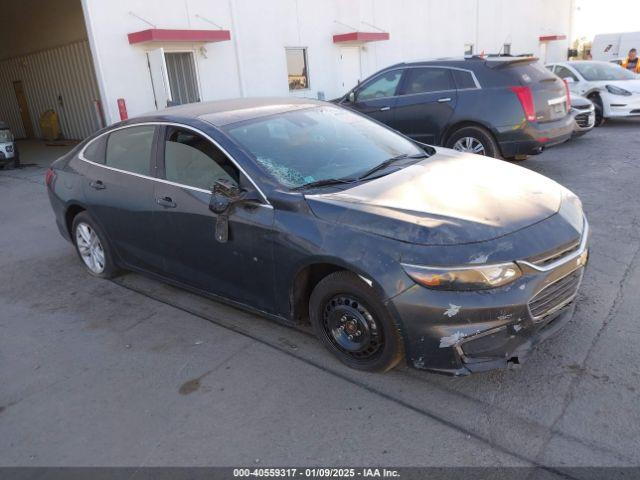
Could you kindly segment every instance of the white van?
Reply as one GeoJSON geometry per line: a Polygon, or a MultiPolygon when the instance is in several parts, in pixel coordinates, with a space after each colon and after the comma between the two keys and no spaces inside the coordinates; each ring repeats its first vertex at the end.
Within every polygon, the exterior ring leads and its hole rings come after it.
{"type": "Polygon", "coordinates": [[[640,31],[638,32],[612,33],[604,34],[599,34],[595,36],[592,44],[591,51],[592,59],[596,60],[620,63],[627,55],[631,48],[636,48],[640,53],[640,31]]]}

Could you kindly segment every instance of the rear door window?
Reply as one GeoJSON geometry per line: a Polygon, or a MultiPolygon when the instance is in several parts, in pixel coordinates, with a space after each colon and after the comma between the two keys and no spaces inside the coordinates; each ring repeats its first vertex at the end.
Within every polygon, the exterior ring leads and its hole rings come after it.
{"type": "Polygon", "coordinates": [[[122,170],[133,173],[145,175],[150,175],[150,166],[151,154],[155,130],[154,126],[145,125],[120,129],[109,134],[106,148],[105,165],[122,170]]]}
{"type": "Polygon", "coordinates": [[[456,86],[458,90],[469,89],[477,88],[477,86],[471,73],[471,72],[460,70],[451,70],[453,76],[455,81],[456,86]]]}
{"type": "Polygon", "coordinates": [[[82,156],[88,160],[97,163],[103,164],[105,160],[105,152],[107,140],[108,135],[102,135],[89,143],[82,152],[82,156]]]}
{"type": "Polygon", "coordinates": [[[414,68],[408,69],[401,94],[406,95],[435,92],[451,90],[455,89],[450,69],[431,67],[428,68],[414,68]]]}

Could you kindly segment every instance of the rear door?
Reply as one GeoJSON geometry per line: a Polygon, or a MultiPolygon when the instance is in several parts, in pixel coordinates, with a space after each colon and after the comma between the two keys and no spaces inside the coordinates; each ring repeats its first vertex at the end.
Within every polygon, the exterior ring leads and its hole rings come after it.
{"type": "Polygon", "coordinates": [[[153,190],[154,182],[151,171],[151,162],[154,152],[156,125],[140,125],[117,129],[108,134],[99,137],[88,145],[82,153],[83,187],[90,213],[106,232],[111,244],[115,247],[120,258],[130,266],[158,272],[162,264],[162,260],[154,243],[152,213],[154,209],[153,190]]]}
{"type": "Polygon", "coordinates": [[[426,143],[439,143],[442,134],[454,112],[457,99],[457,94],[452,73],[450,69],[443,67],[413,67],[407,69],[400,88],[400,93],[395,108],[395,120],[396,128],[401,132],[419,141],[426,143]]]}
{"type": "Polygon", "coordinates": [[[402,77],[403,69],[395,69],[381,74],[366,82],[355,91],[355,101],[351,103],[344,103],[344,105],[367,115],[394,128],[395,128],[395,109],[400,81],[402,77]]]}
{"type": "Polygon", "coordinates": [[[218,242],[215,237],[217,215],[209,209],[212,188],[216,180],[223,179],[244,188],[254,188],[224,152],[202,135],[187,127],[167,126],[162,129],[158,151],[159,180],[154,188],[155,208],[154,220],[155,238],[163,251],[165,275],[188,285],[265,310],[272,310],[274,300],[273,289],[274,264],[272,254],[273,208],[265,203],[254,203],[234,207],[229,214],[229,240],[225,243],[218,242]]]}

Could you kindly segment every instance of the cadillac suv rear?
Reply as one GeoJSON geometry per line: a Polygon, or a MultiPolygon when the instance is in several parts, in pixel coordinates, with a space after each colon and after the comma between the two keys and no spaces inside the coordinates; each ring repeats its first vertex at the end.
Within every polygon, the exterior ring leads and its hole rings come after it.
{"type": "Polygon", "coordinates": [[[544,148],[566,141],[572,135],[573,123],[570,113],[570,98],[565,84],[556,76],[547,71],[534,57],[471,57],[466,59],[417,62],[396,64],[374,74],[335,102],[365,114],[421,142],[446,146],[457,150],[510,159],[523,159],[530,155],[540,153],[544,148]]]}

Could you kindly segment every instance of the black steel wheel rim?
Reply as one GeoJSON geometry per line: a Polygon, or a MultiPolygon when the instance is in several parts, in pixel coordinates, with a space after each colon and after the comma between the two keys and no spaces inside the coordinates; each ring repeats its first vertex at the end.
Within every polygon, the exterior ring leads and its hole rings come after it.
{"type": "Polygon", "coordinates": [[[374,317],[363,303],[353,296],[346,294],[333,296],[325,305],[323,311],[323,325],[324,333],[331,343],[340,351],[355,359],[364,360],[370,359],[380,352],[383,345],[383,339],[382,332],[374,317]]]}

